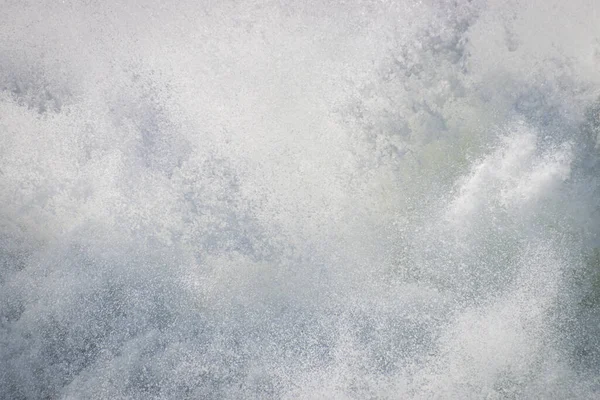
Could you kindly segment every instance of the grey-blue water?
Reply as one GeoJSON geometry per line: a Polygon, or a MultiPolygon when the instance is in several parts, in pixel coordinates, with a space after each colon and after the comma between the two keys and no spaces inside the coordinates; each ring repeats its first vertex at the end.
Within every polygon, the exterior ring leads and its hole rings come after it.
{"type": "Polygon", "coordinates": [[[0,0],[0,399],[596,399],[600,397],[600,63],[600,3],[596,0],[549,0],[165,1],[0,0]]]}

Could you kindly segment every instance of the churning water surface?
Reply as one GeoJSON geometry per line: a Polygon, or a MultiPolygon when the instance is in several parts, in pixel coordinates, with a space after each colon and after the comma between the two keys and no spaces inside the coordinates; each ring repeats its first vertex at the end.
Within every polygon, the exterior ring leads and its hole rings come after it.
{"type": "Polygon", "coordinates": [[[0,0],[0,399],[594,399],[600,397],[600,50],[600,3],[596,0],[355,0],[90,1],[0,0]]]}

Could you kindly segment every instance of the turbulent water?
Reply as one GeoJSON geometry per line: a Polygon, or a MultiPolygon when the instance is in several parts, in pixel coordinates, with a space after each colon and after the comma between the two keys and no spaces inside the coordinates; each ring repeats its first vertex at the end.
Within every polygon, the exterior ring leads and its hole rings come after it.
{"type": "Polygon", "coordinates": [[[0,399],[595,399],[600,397],[600,5],[597,0],[336,0],[110,1],[0,0],[0,399]]]}

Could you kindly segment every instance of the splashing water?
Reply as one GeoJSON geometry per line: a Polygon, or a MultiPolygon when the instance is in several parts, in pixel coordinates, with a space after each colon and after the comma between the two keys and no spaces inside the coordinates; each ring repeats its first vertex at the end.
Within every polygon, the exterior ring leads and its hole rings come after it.
{"type": "Polygon", "coordinates": [[[331,1],[105,2],[3,0],[0,16],[0,399],[253,399],[432,399],[598,398],[600,394],[600,105],[600,4],[594,0],[331,1]]]}

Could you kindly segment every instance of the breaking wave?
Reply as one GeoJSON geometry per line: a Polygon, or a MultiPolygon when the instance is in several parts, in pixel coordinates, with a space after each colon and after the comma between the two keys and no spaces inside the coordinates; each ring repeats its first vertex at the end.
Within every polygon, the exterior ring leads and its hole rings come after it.
{"type": "Polygon", "coordinates": [[[600,95],[598,4],[594,0],[322,1],[100,1],[4,1],[0,18],[0,399],[433,399],[598,398],[600,391],[600,95]]]}

